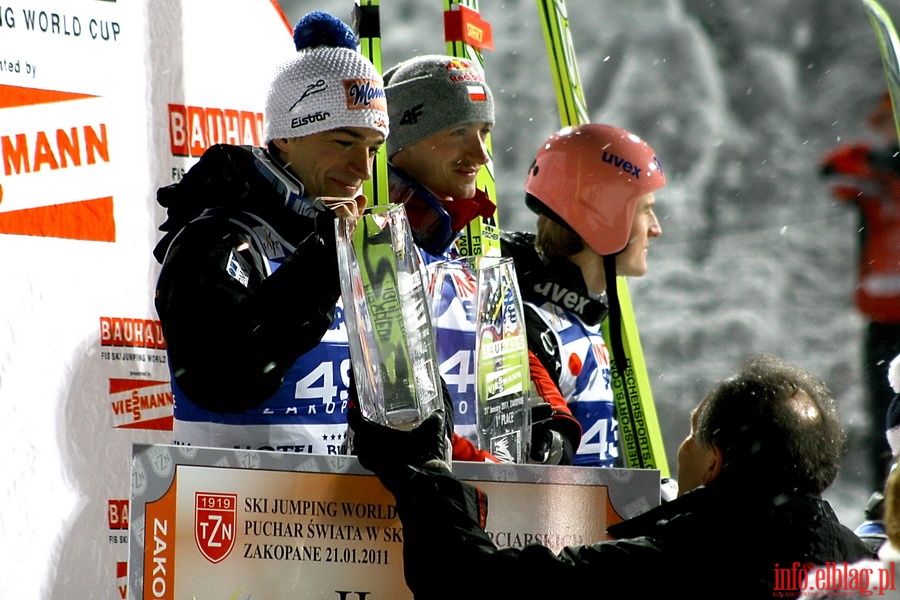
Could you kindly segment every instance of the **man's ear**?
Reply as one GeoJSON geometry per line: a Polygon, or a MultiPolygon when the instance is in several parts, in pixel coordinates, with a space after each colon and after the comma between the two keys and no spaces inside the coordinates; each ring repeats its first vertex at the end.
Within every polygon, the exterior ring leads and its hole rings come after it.
{"type": "Polygon", "coordinates": [[[713,445],[708,455],[708,462],[704,471],[702,484],[706,484],[718,478],[722,469],[724,461],[722,451],[717,446],[713,445]]]}
{"type": "Polygon", "coordinates": [[[288,150],[288,138],[276,138],[271,141],[279,150],[284,151],[288,150]]]}

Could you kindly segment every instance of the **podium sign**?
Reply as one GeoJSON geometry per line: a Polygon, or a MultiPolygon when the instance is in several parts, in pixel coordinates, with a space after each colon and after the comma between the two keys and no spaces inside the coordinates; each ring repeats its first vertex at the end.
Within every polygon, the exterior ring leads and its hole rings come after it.
{"type": "MultiPolygon", "coordinates": [[[[173,599],[281,600],[285,598],[322,598],[413,599],[403,579],[402,530],[391,494],[351,456],[307,455],[162,445],[135,445],[132,470],[131,523],[128,596],[134,600],[164,598],[173,599]]],[[[471,463],[453,463],[457,476],[481,487],[490,497],[488,532],[500,548],[542,543],[556,551],[567,545],[585,544],[604,539],[605,527],[651,508],[659,503],[659,471],[471,463]]]]}

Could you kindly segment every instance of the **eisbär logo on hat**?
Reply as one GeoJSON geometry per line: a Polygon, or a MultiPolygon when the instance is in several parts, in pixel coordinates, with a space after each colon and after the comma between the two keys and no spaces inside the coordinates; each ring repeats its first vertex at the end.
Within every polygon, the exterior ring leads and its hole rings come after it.
{"type": "Polygon", "coordinates": [[[358,127],[375,129],[387,137],[390,129],[382,78],[370,61],[358,52],[355,34],[347,25],[324,11],[315,11],[302,18],[293,30],[297,54],[277,67],[266,101],[265,116],[265,140],[301,137],[342,127],[358,127]]]}

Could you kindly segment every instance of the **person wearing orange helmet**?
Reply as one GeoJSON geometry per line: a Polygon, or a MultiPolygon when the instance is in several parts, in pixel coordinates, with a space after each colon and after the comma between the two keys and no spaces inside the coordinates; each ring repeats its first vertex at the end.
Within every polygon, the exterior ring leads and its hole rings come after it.
{"type": "MultiPolygon", "coordinates": [[[[601,332],[601,322],[608,315],[614,331],[618,331],[619,313],[615,282],[617,275],[639,277],[648,272],[647,257],[650,240],[663,234],[655,212],[655,193],[666,184],[665,172],[653,149],[634,133],[602,123],[563,128],[549,138],[537,153],[527,176],[525,204],[538,215],[536,233],[505,233],[501,235],[503,253],[513,257],[525,305],[529,345],[553,380],[535,382],[542,396],[560,393],[582,427],[581,440],[574,440],[574,465],[616,467],[618,458],[616,416],[614,411],[609,352],[601,332]]],[[[569,442],[552,434],[548,444],[569,442]]]]}

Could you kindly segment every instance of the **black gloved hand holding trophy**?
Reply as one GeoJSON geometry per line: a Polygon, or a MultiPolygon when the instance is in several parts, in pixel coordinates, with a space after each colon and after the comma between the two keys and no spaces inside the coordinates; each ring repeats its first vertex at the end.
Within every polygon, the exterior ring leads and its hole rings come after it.
{"type": "Polygon", "coordinates": [[[365,418],[360,410],[355,383],[351,380],[348,414],[348,423],[350,427],[350,452],[358,457],[361,465],[376,474],[389,491],[395,491],[399,485],[408,480],[411,474],[410,469],[423,467],[449,470],[451,440],[453,428],[452,405],[449,392],[445,383],[441,380],[443,408],[435,411],[418,426],[409,430],[401,430],[379,424],[365,418]]]}

